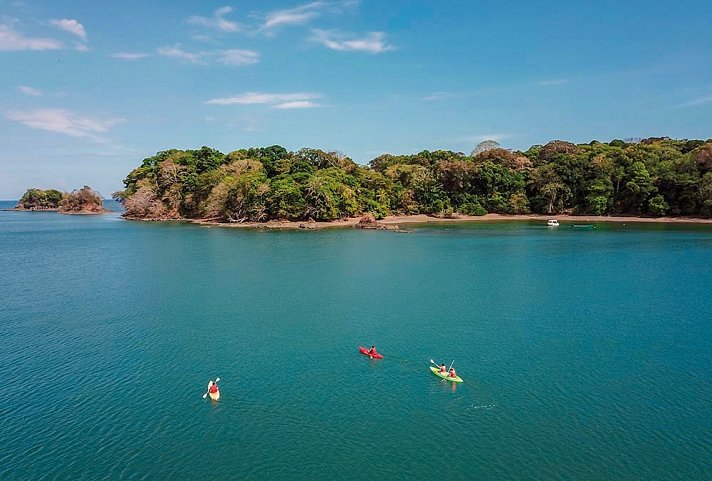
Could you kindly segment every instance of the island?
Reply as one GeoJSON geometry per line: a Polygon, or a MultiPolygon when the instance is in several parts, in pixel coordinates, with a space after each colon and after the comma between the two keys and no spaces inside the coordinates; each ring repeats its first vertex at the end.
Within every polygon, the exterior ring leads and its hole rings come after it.
{"type": "Polygon", "coordinates": [[[80,189],[76,189],[69,193],[60,191],[56,189],[49,189],[45,190],[34,188],[29,189],[23,194],[16,207],[12,210],[44,211],[57,212],[61,214],[101,214],[109,212],[103,205],[103,200],[100,194],[87,185],[80,189]]]}
{"type": "Polygon", "coordinates": [[[598,216],[625,217],[683,217],[710,218],[712,214],[712,140],[680,140],[661,137],[578,144],[557,140],[522,151],[503,149],[494,141],[481,142],[470,154],[445,150],[427,151],[404,155],[383,154],[370,161],[368,166],[358,164],[342,153],[309,148],[291,152],[280,146],[241,149],[225,154],[208,146],[193,150],[169,149],[145,159],[124,180],[125,189],[113,195],[125,205],[124,218],[144,220],[186,220],[203,224],[266,225],[307,228],[324,223],[360,226],[394,217],[407,220],[411,216],[427,216],[434,219],[465,219],[494,214],[524,218],[534,215],[598,216]]]}

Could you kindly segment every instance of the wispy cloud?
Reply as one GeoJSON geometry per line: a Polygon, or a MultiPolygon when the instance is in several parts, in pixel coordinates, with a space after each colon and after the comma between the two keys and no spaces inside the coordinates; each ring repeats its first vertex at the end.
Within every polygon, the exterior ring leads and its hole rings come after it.
{"type": "Polygon", "coordinates": [[[287,109],[310,108],[318,107],[320,105],[310,101],[323,97],[317,93],[304,92],[290,93],[275,93],[247,92],[242,94],[230,97],[212,99],[205,102],[206,104],[217,105],[232,105],[236,104],[245,105],[253,105],[257,104],[264,105],[268,105],[278,109],[287,109]]]}
{"type": "Polygon", "coordinates": [[[258,62],[260,57],[260,53],[249,50],[243,50],[235,49],[208,51],[190,52],[184,50],[178,45],[171,47],[162,47],[157,50],[160,55],[172,58],[176,58],[189,63],[200,64],[206,64],[213,62],[231,66],[241,66],[253,64],[258,62]]]}
{"type": "Polygon", "coordinates": [[[328,2],[318,1],[303,5],[290,9],[276,10],[268,14],[262,27],[263,31],[286,25],[301,25],[320,15],[320,9],[328,2]]]}
{"type": "Polygon", "coordinates": [[[108,141],[101,134],[106,133],[112,127],[123,122],[123,119],[99,119],[86,116],[63,109],[40,109],[27,111],[10,111],[5,114],[6,118],[20,123],[32,128],[54,132],[74,137],[90,139],[97,142],[104,142],[108,141]]]}
{"type": "Polygon", "coordinates": [[[386,34],[383,32],[369,32],[364,38],[356,38],[352,35],[334,30],[328,30],[312,29],[312,39],[330,49],[340,51],[361,51],[373,54],[382,53],[388,51],[395,50],[394,46],[387,43],[385,39],[386,34]]]}
{"type": "Polygon", "coordinates": [[[237,66],[248,65],[258,63],[260,55],[256,52],[248,50],[231,49],[229,50],[222,50],[214,52],[214,57],[216,62],[226,65],[237,66]]]}
{"type": "Polygon", "coordinates": [[[712,103],[712,95],[707,95],[682,103],[677,106],[683,108],[689,107],[693,107],[707,104],[712,103]]]}
{"type": "Polygon", "coordinates": [[[24,36],[21,32],[15,31],[11,25],[0,25],[0,51],[24,51],[29,50],[33,51],[54,50],[63,48],[63,44],[59,41],[51,38],[29,37],[24,36]]]}
{"type": "Polygon", "coordinates": [[[203,55],[199,53],[193,53],[185,51],[181,49],[180,45],[176,45],[172,47],[162,47],[158,48],[158,53],[163,56],[173,58],[179,59],[191,63],[204,63],[203,55]]]}
{"type": "Polygon", "coordinates": [[[560,78],[556,79],[547,79],[536,82],[538,84],[537,85],[546,87],[551,86],[559,86],[564,85],[570,83],[571,80],[567,78],[560,78]]]}
{"type": "Polygon", "coordinates": [[[52,19],[49,23],[53,26],[59,29],[77,36],[85,41],[87,36],[83,25],[76,20],[72,19],[52,19]]]}
{"type": "Polygon", "coordinates": [[[319,0],[289,9],[282,9],[273,11],[267,14],[264,22],[260,29],[262,31],[270,31],[283,26],[292,25],[303,25],[327,11],[339,13],[348,7],[356,5],[360,2],[356,0],[330,1],[319,0]]]}
{"type": "Polygon", "coordinates": [[[316,108],[322,106],[314,102],[305,100],[299,101],[293,101],[281,103],[273,106],[272,108],[279,109],[297,109],[316,108]]]}
{"type": "Polygon", "coordinates": [[[127,60],[136,60],[145,58],[151,55],[147,53],[135,52],[119,52],[109,55],[114,58],[122,59],[127,60]]]}
{"type": "Polygon", "coordinates": [[[190,24],[204,27],[222,32],[232,33],[239,32],[241,29],[237,23],[226,19],[225,16],[234,10],[228,6],[224,6],[214,11],[212,17],[194,16],[189,17],[186,21],[190,24]]]}
{"type": "Polygon", "coordinates": [[[18,90],[23,93],[30,96],[40,96],[42,95],[42,91],[38,89],[28,86],[23,86],[18,86],[18,90]]]}
{"type": "Polygon", "coordinates": [[[453,98],[458,96],[451,92],[440,91],[438,92],[434,92],[430,94],[423,97],[422,100],[425,101],[434,101],[448,99],[453,98]]]}

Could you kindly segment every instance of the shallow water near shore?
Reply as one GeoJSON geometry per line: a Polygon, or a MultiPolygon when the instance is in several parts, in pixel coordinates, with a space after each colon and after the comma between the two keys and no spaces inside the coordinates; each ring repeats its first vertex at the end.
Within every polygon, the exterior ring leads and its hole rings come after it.
{"type": "Polygon", "coordinates": [[[0,360],[0,438],[0,479],[178,479],[331,480],[335,479],[562,480],[694,480],[712,478],[712,307],[709,287],[712,283],[712,225],[596,224],[595,230],[577,230],[564,223],[557,229],[526,222],[416,226],[411,234],[377,231],[343,230],[267,232],[121,220],[117,214],[83,217],[50,213],[0,212],[0,360]],[[454,364],[465,383],[457,386],[440,380],[428,371],[430,359],[454,364]],[[216,404],[202,398],[208,379],[221,376],[222,398],[216,404]],[[386,359],[374,362],[357,353],[357,346],[376,344],[386,359]]]}

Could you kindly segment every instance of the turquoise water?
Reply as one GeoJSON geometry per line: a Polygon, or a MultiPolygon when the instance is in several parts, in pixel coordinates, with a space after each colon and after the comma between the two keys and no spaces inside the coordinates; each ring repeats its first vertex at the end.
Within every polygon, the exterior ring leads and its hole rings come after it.
{"type": "Polygon", "coordinates": [[[526,222],[418,228],[411,234],[372,231],[268,232],[122,221],[117,214],[94,217],[64,216],[51,213],[0,212],[0,278],[3,284],[0,308],[0,479],[178,479],[331,480],[336,479],[501,480],[712,480],[712,270],[712,226],[598,225],[596,230],[551,229],[526,222]],[[466,383],[456,386],[439,380],[428,371],[429,359],[454,364],[466,383]],[[201,398],[208,379],[221,376],[222,399],[216,404],[201,398]],[[374,343],[386,358],[374,362],[357,353],[357,347],[374,343]]]}

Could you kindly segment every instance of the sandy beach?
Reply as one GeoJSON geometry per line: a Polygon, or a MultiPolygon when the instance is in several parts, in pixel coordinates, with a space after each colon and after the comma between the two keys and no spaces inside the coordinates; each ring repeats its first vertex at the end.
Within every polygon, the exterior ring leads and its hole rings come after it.
{"type": "MultiPolygon", "coordinates": [[[[488,214],[481,216],[456,215],[450,218],[443,218],[435,217],[424,214],[402,216],[387,216],[368,227],[372,229],[396,230],[401,227],[419,224],[449,223],[490,222],[525,221],[535,221],[544,224],[550,219],[556,219],[561,222],[578,224],[587,223],[613,222],[618,223],[667,223],[690,224],[712,224],[712,218],[674,217],[599,216],[547,215],[530,214],[518,215],[488,214]]],[[[357,226],[362,217],[353,217],[327,222],[274,220],[266,222],[223,223],[196,219],[183,219],[183,221],[204,226],[217,226],[222,227],[288,230],[294,229],[301,230],[312,230],[330,228],[353,228],[357,226]]]]}
{"type": "Polygon", "coordinates": [[[472,216],[458,215],[454,218],[438,218],[420,214],[407,216],[388,216],[378,222],[385,224],[404,224],[421,223],[497,221],[536,221],[545,223],[550,219],[556,219],[560,221],[575,223],[617,222],[658,223],[690,223],[695,224],[699,223],[708,224],[712,223],[712,218],[676,217],[646,217],[626,216],[556,215],[523,214],[519,215],[488,214],[481,216],[472,216]]]}

